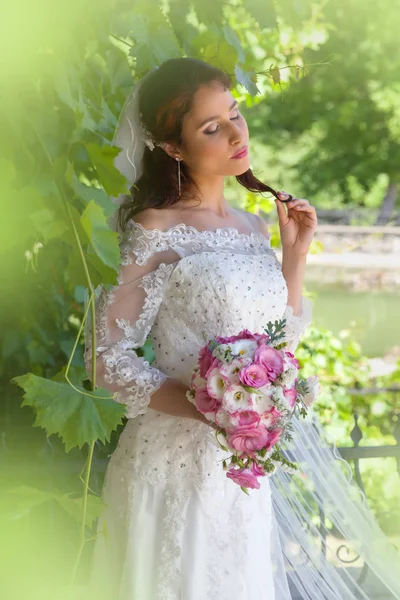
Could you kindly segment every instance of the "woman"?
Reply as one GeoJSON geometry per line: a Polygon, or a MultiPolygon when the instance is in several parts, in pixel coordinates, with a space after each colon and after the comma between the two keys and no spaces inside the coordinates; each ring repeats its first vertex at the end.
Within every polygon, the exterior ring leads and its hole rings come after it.
{"type": "MultiPolygon", "coordinates": [[[[115,164],[133,184],[130,199],[119,208],[122,263],[117,286],[110,291],[102,291],[97,304],[97,384],[115,393],[115,400],[126,404],[128,421],[108,465],[103,495],[107,508],[99,524],[99,532],[106,528],[108,536],[98,536],[95,549],[92,581],[107,600],[285,600],[293,597],[335,599],[368,598],[348,575],[341,576],[318,549],[319,533],[312,524],[312,510],[292,478],[283,473],[262,480],[261,488],[246,495],[224,475],[220,464],[226,454],[218,447],[212,426],[185,397],[200,348],[208,337],[233,335],[245,328],[258,333],[268,321],[286,317],[285,337],[292,352],[311,319],[310,305],[301,295],[307,253],[317,225],[315,209],[306,201],[275,192],[257,179],[249,168],[248,127],[230,91],[232,84],[227,74],[199,60],[186,58],[169,60],[143,78],[125,105],[114,142],[123,149],[115,164]],[[270,246],[267,227],[259,217],[230,207],[223,195],[225,176],[233,175],[248,191],[271,191],[276,197],[283,253],[282,268],[270,246]],[[151,333],[156,360],[150,365],[136,353],[151,333]]],[[[386,564],[388,547],[369,513],[357,499],[331,454],[324,453],[314,430],[299,422],[296,455],[313,484],[306,494],[318,503],[340,501],[340,511],[328,513],[334,524],[354,539],[370,547],[377,538],[381,542],[379,556],[367,556],[372,568],[395,595],[400,589],[386,564]]],[[[91,372],[91,345],[87,335],[86,368],[91,372]]]]}

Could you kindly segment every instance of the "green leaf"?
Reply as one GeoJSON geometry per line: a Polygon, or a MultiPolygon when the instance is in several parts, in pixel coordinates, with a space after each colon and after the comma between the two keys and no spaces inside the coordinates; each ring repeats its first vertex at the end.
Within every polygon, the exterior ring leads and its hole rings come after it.
{"type": "Polygon", "coordinates": [[[138,0],[135,4],[135,14],[131,21],[129,21],[129,36],[136,41],[130,51],[130,55],[134,57],[136,62],[136,71],[140,73],[145,72],[171,58],[176,58],[181,56],[182,52],[174,32],[162,11],[159,3],[154,0],[138,0]]]}
{"type": "MultiPolygon", "coordinates": [[[[36,507],[51,501],[56,501],[62,509],[66,511],[78,524],[81,522],[82,512],[82,497],[72,499],[71,494],[66,494],[56,490],[50,491],[37,488],[27,485],[22,485],[15,488],[9,489],[3,495],[1,503],[1,513],[3,518],[15,520],[26,516],[36,507]]],[[[101,497],[90,494],[87,497],[86,520],[86,525],[91,528],[94,522],[102,513],[105,506],[101,497]]]]}
{"type": "Polygon", "coordinates": [[[247,72],[242,69],[239,65],[235,65],[235,76],[239,84],[240,84],[253,96],[259,95],[260,91],[256,84],[257,78],[257,74],[253,71],[247,72]]]}
{"type": "Polygon", "coordinates": [[[65,443],[67,453],[73,447],[82,447],[85,443],[89,444],[97,440],[104,442],[109,440],[111,432],[122,422],[122,417],[125,413],[125,406],[110,399],[110,391],[99,388],[92,392],[96,397],[88,396],[83,387],[79,386],[77,391],[68,384],[42,378],[30,373],[15,378],[11,381],[23,388],[25,392],[22,406],[31,406],[36,412],[35,426],[39,426],[46,430],[48,436],[52,434],[58,434],[65,443]]]}
{"type": "Polygon", "coordinates": [[[109,196],[118,197],[120,194],[128,192],[128,183],[126,179],[114,165],[114,158],[121,152],[121,148],[114,146],[105,145],[100,147],[99,145],[87,142],[85,147],[94,166],[95,167],[100,181],[109,196]]]}
{"type": "Polygon", "coordinates": [[[200,22],[205,23],[221,23],[223,20],[223,4],[222,0],[195,0],[193,4],[198,18],[200,22]]]}
{"type": "MultiPolygon", "coordinates": [[[[60,505],[77,523],[81,523],[82,519],[82,497],[76,498],[72,498],[67,494],[59,494],[54,498],[60,505]]],[[[89,493],[87,497],[86,518],[86,525],[91,528],[94,522],[102,513],[105,507],[103,500],[98,496],[89,493]]]]}
{"type": "Polygon", "coordinates": [[[243,62],[245,61],[245,53],[239,38],[234,30],[228,25],[223,25],[222,31],[227,42],[236,50],[237,56],[238,61],[243,62]]]}
{"type": "Polygon", "coordinates": [[[54,212],[46,208],[31,214],[30,218],[35,229],[42,234],[45,242],[55,238],[61,237],[68,229],[67,223],[66,222],[56,218],[54,212]]]}
{"type": "Polygon", "coordinates": [[[270,70],[269,68],[269,73],[272,78],[273,82],[278,85],[281,83],[281,75],[280,70],[277,66],[271,65],[270,70]]]}
{"type": "Polygon", "coordinates": [[[243,389],[244,389],[250,393],[257,393],[258,391],[258,389],[251,386],[243,385],[242,384],[243,389]]]}
{"type": "Polygon", "coordinates": [[[193,38],[192,43],[193,47],[196,48],[197,53],[204,61],[209,63],[230,73],[234,72],[237,61],[237,50],[221,36],[221,31],[216,25],[208,27],[207,31],[201,32],[198,36],[193,38]]]}
{"type": "Polygon", "coordinates": [[[120,262],[120,254],[118,234],[110,229],[106,220],[103,209],[93,200],[91,200],[85,210],[81,217],[81,222],[90,242],[96,253],[107,266],[114,268],[117,272],[120,262]]]}
{"type": "Polygon", "coordinates": [[[36,507],[53,499],[53,493],[46,490],[43,490],[26,485],[21,485],[16,488],[8,489],[1,494],[0,505],[2,518],[9,520],[17,520],[29,515],[30,511],[36,507]]]}
{"type": "Polygon", "coordinates": [[[103,208],[106,218],[113,216],[117,207],[108,196],[104,190],[104,189],[91,186],[85,184],[79,180],[71,164],[67,174],[67,180],[73,189],[76,195],[82,199],[87,204],[93,199],[99,206],[103,208]]]}
{"type": "Polygon", "coordinates": [[[277,27],[277,18],[274,0],[243,0],[243,4],[245,8],[255,19],[259,25],[261,29],[272,29],[277,27]]]}
{"type": "MultiPolygon", "coordinates": [[[[104,264],[100,257],[95,252],[89,245],[86,255],[86,260],[88,267],[91,280],[94,288],[102,284],[106,284],[117,285],[117,271],[104,264]]],[[[78,253],[75,251],[69,254],[66,270],[68,279],[70,281],[75,285],[82,285],[83,287],[87,287],[87,281],[80,257],[78,253]]]]}

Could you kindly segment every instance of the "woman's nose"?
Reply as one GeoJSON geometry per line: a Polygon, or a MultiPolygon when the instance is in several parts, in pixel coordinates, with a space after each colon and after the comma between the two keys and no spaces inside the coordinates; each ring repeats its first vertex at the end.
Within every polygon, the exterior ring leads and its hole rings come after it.
{"type": "Polygon", "coordinates": [[[235,145],[239,143],[243,143],[243,133],[241,129],[233,123],[233,128],[230,133],[230,141],[231,145],[235,145]]]}

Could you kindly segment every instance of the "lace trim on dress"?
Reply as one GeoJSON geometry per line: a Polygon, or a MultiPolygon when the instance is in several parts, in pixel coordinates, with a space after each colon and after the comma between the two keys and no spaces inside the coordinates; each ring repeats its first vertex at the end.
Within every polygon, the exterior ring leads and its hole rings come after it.
{"type": "Polygon", "coordinates": [[[180,564],[182,559],[181,555],[182,541],[182,537],[186,524],[187,503],[189,498],[189,490],[183,485],[174,485],[167,488],[165,494],[164,502],[167,510],[163,522],[163,536],[160,553],[161,563],[157,573],[156,594],[156,598],[160,600],[176,600],[181,597],[178,591],[181,574],[180,564]]]}
{"type": "Polygon", "coordinates": [[[303,333],[312,322],[312,304],[309,299],[302,296],[301,315],[294,315],[293,306],[287,305],[285,312],[283,316],[286,320],[285,333],[284,341],[288,342],[287,351],[294,352],[298,345],[301,337],[303,333]]]}
{"type": "Polygon", "coordinates": [[[199,250],[203,247],[218,248],[238,248],[250,251],[261,248],[269,250],[271,254],[275,255],[270,246],[269,240],[260,232],[244,233],[233,227],[227,227],[214,230],[199,230],[192,226],[181,223],[165,231],[157,229],[146,229],[140,224],[134,222],[132,218],[128,225],[128,232],[121,247],[122,265],[128,265],[132,263],[131,253],[136,254],[135,263],[143,266],[154,253],[168,250],[179,244],[188,243],[193,244],[193,250],[199,250]]]}
{"type": "Polygon", "coordinates": [[[134,351],[129,351],[122,349],[117,345],[102,355],[105,371],[104,380],[111,384],[116,384],[122,388],[123,391],[114,393],[114,400],[127,405],[126,417],[130,418],[134,418],[141,414],[144,414],[150,402],[150,397],[162,384],[168,377],[167,375],[158,370],[151,367],[149,363],[142,357],[138,357],[134,351]],[[130,383],[134,384],[129,386],[130,383]]]}
{"type": "Polygon", "coordinates": [[[124,340],[131,346],[132,342],[136,348],[143,346],[150,332],[153,323],[163,299],[163,291],[166,280],[168,280],[174,268],[174,264],[167,265],[162,262],[155,271],[143,277],[139,286],[145,290],[146,295],[143,310],[138,319],[133,326],[128,320],[122,319],[116,319],[117,326],[123,330],[125,335],[124,340]]]}
{"type": "MultiPolygon", "coordinates": [[[[143,277],[138,287],[145,289],[146,296],[142,310],[137,321],[133,325],[128,319],[116,319],[116,324],[123,332],[123,337],[115,344],[110,346],[107,334],[108,330],[107,311],[114,300],[117,285],[109,291],[103,289],[99,297],[96,309],[96,357],[104,363],[104,380],[110,384],[115,384],[122,388],[120,392],[114,392],[114,400],[127,405],[127,417],[132,418],[145,413],[152,394],[159,389],[168,376],[161,371],[150,366],[149,362],[142,357],[138,356],[134,349],[143,346],[151,329],[163,298],[163,288],[174,268],[174,264],[168,265],[162,263],[155,271],[143,277]]],[[[90,329],[85,350],[85,369],[89,372],[92,356],[90,334],[90,329]]]]}

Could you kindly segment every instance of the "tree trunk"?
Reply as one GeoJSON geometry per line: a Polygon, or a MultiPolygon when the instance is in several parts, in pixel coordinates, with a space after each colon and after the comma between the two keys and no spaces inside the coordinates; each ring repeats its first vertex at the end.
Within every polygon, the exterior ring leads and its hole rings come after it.
{"type": "Polygon", "coordinates": [[[376,225],[384,225],[388,223],[392,215],[393,211],[395,207],[397,196],[397,182],[390,180],[388,186],[385,197],[384,198],[376,221],[376,225]]]}

